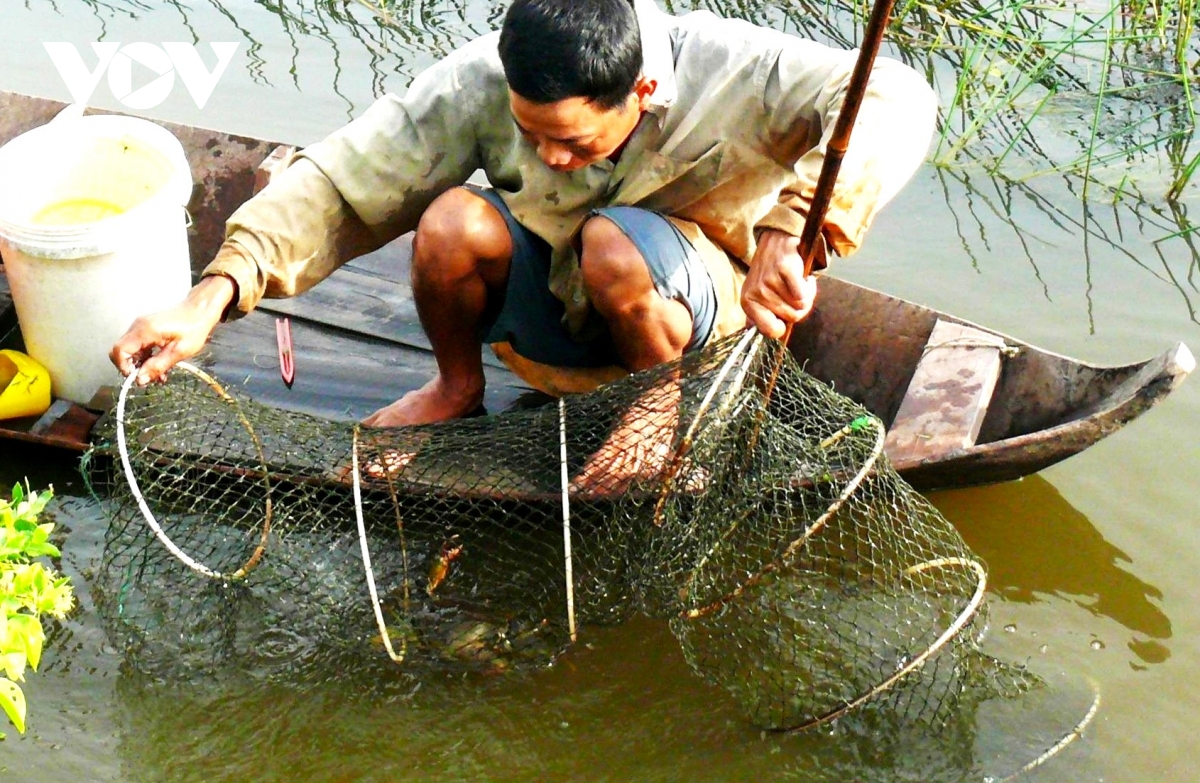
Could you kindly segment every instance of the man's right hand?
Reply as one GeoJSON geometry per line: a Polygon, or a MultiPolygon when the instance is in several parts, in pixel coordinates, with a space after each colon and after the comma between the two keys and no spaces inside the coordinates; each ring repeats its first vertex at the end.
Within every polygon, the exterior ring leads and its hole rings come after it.
{"type": "Polygon", "coordinates": [[[761,236],[742,289],[741,304],[750,322],[767,337],[782,338],[788,326],[806,318],[812,310],[817,294],[817,279],[814,275],[804,276],[805,263],[799,252],[799,238],[777,230],[766,230],[761,236]]]}
{"type": "Polygon", "coordinates": [[[137,370],[137,384],[144,385],[165,380],[170,369],[176,364],[193,356],[202,349],[230,303],[237,295],[237,287],[231,278],[215,275],[202,279],[189,293],[185,300],[172,308],[137,318],[129,329],[114,345],[110,353],[111,360],[121,373],[126,376],[137,370]]]}

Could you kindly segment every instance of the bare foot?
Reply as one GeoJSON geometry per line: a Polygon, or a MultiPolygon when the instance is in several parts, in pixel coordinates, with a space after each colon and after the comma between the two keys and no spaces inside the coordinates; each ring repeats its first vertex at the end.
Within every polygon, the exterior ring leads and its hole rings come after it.
{"type": "MultiPolygon", "coordinates": [[[[408,393],[400,399],[365,418],[362,423],[366,426],[377,428],[392,428],[437,422],[461,417],[474,411],[481,403],[483,394],[482,383],[478,389],[459,394],[452,392],[439,374],[421,388],[408,393]]],[[[387,448],[376,452],[378,456],[365,459],[361,472],[367,477],[375,480],[399,478],[415,457],[424,437],[418,433],[410,433],[411,437],[378,434],[378,438],[364,433],[365,440],[379,449],[379,437],[395,443],[397,437],[411,441],[411,445],[404,448],[387,448]]],[[[350,466],[344,466],[338,474],[339,480],[346,481],[349,477],[350,466]]]]}
{"type": "Polygon", "coordinates": [[[432,423],[461,417],[476,409],[483,400],[483,384],[468,383],[461,388],[452,387],[444,381],[443,375],[439,374],[421,388],[408,393],[395,402],[378,410],[363,420],[364,425],[372,427],[393,427],[432,423]]]}
{"type": "MultiPolygon", "coordinates": [[[[361,463],[361,476],[375,480],[394,479],[398,478],[417,455],[416,449],[409,450],[405,449],[390,449],[383,452],[380,456],[367,458],[361,463]]],[[[333,476],[338,482],[348,484],[353,481],[352,468],[351,464],[344,464],[335,470],[333,476]]]]}
{"type": "Polygon", "coordinates": [[[380,459],[369,461],[365,466],[364,471],[370,478],[381,479],[401,473],[416,456],[416,452],[410,451],[391,450],[383,453],[380,459]]]}

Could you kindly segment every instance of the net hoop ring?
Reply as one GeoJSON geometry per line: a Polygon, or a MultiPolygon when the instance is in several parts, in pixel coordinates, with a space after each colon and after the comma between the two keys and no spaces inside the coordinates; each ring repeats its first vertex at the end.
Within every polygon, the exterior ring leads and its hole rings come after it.
{"type": "MultiPolygon", "coordinates": [[[[885,440],[885,429],[878,419],[872,416],[867,419],[876,432],[876,439],[871,453],[857,473],[846,483],[839,495],[820,517],[810,525],[773,560],[767,563],[757,572],[750,575],[740,584],[727,594],[704,605],[680,612],[679,619],[694,620],[708,615],[740,597],[746,590],[755,586],[768,574],[778,571],[785,564],[815,535],[823,529],[831,518],[836,514],[872,471],[883,452],[885,440]]],[[[684,595],[689,596],[695,584],[698,572],[708,561],[711,550],[693,570],[684,595]]],[[[822,447],[830,445],[848,434],[852,425],[848,425],[822,442],[822,447]]]]}
{"type": "Polygon", "coordinates": [[[1081,738],[1094,719],[1101,706],[1101,694],[1099,685],[1089,677],[1088,681],[1093,693],[1092,703],[1087,711],[1071,730],[1066,733],[1048,749],[1016,771],[1002,778],[996,779],[996,783],[1009,783],[1047,762],[1076,740],[1081,738]]]}
{"type": "MultiPolygon", "coordinates": [[[[228,573],[215,570],[191,557],[172,541],[155,518],[144,498],[133,471],[127,446],[125,412],[128,393],[136,381],[137,373],[132,371],[126,378],[121,387],[116,410],[117,428],[117,444],[125,477],[140,511],[156,537],[168,551],[188,567],[206,577],[226,581],[242,580],[258,565],[264,555],[272,520],[271,487],[268,472],[264,469],[262,473],[262,482],[266,494],[264,520],[258,545],[244,564],[234,572],[228,573]]],[[[199,368],[187,362],[178,362],[177,368],[203,381],[224,401],[233,405],[242,424],[250,435],[260,462],[265,467],[266,462],[263,447],[252,426],[237,402],[215,379],[199,368]]]]}
{"type": "Polygon", "coordinates": [[[858,697],[828,712],[796,726],[777,728],[772,731],[787,733],[799,732],[836,719],[872,699],[890,688],[905,677],[920,668],[935,654],[960,633],[976,615],[983,601],[987,583],[986,571],[980,562],[970,558],[958,557],[947,557],[920,563],[903,570],[903,576],[909,576],[936,568],[963,567],[974,572],[977,578],[975,591],[961,612],[932,644],[886,679],[858,697]]]}

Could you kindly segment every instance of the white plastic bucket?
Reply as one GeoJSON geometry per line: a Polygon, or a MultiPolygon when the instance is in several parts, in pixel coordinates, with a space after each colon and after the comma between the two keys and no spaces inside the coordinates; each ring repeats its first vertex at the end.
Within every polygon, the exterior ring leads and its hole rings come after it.
{"type": "Polygon", "coordinates": [[[108,357],[111,347],[137,317],[179,302],[190,286],[186,207],[192,188],[191,174],[181,143],[167,130],[147,120],[114,115],[68,116],[69,109],[53,121],[17,137],[0,148],[0,247],[27,353],[48,369],[54,396],[86,405],[101,386],[119,383],[120,378],[108,357]]]}

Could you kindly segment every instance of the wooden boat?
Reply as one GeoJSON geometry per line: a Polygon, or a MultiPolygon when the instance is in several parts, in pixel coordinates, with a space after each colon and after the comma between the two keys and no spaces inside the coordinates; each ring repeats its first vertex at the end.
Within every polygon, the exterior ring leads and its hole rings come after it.
{"type": "MultiPolygon", "coordinates": [[[[1175,389],[1196,366],[1191,352],[1182,342],[1148,360],[1121,366],[1097,366],[1053,353],[935,310],[833,278],[823,280],[817,310],[796,329],[789,347],[811,373],[875,413],[895,434],[898,414],[913,394],[910,384],[933,343],[930,338],[938,322],[960,324],[998,339],[1007,347],[989,403],[976,424],[979,428],[971,443],[925,451],[897,448],[890,436],[886,451],[894,466],[908,482],[920,489],[961,487],[1012,480],[1041,470],[1085,449],[1132,421],[1175,389]]],[[[941,400],[937,416],[956,406],[955,400],[941,400]]]]}
{"type": "MultiPolygon", "coordinates": [[[[1147,361],[1116,367],[1095,366],[1043,350],[981,326],[832,277],[825,278],[814,315],[797,327],[788,346],[809,372],[873,411],[891,430],[886,451],[901,475],[920,489],[947,488],[1004,481],[1031,474],[1079,452],[1123,426],[1168,395],[1194,368],[1194,359],[1182,343],[1147,361]]],[[[254,314],[218,329],[209,351],[210,370],[264,402],[335,418],[361,417],[424,381],[433,371],[432,355],[418,323],[406,280],[410,241],[403,237],[379,251],[355,260],[301,298],[265,302],[254,314]],[[275,317],[292,317],[298,381],[291,389],[281,382],[275,357],[275,317]]],[[[199,272],[219,247],[226,217],[252,194],[277,143],[163,122],[183,143],[195,176],[190,236],[193,271],[199,272]]],[[[40,418],[0,422],[0,439],[82,452],[105,403],[99,399],[89,407],[58,401],[40,418]]],[[[0,92],[0,144],[49,120],[65,105],[57,102],[0,92]]],[[[487,358],[488,410],[503,410],[530,393],[500,362],[487,358]]],[[[20,336],[7,287],[0,282],[0,347],[20,347],[20,336]]]]}

